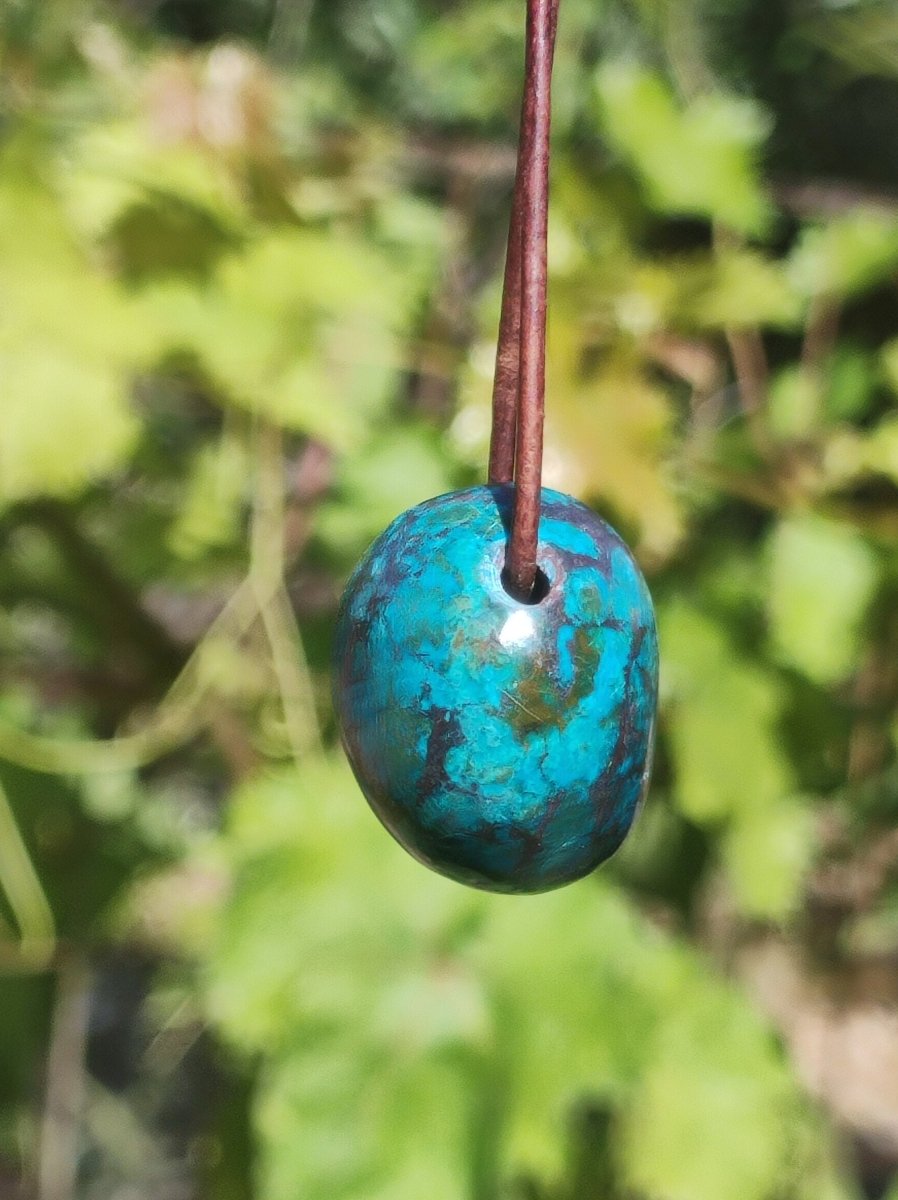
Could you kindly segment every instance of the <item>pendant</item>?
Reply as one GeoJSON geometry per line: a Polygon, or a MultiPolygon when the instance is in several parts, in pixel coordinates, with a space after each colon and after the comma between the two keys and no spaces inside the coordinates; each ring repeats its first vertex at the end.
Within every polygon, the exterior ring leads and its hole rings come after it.
{"type": "Polygon", "coordinates": [[[574,498],[544,488],[541,494],[538,585],[531,604],[514,599],[503,585],[503,568],[513,513],[513,486],[480,486],[438,497],[403,513],[377,540],[357,567],[343,598],[336,634],[334,697],[341,736],[358,783],[381,822],[415,858],[437,871],[469,885],[500,892],[525,893],[552,889],[587,875],[621,846],[644,796],[651,767],[657,703],[658,647],[653,607],[644,579],[627,546],[606,523],[574,498]]]}

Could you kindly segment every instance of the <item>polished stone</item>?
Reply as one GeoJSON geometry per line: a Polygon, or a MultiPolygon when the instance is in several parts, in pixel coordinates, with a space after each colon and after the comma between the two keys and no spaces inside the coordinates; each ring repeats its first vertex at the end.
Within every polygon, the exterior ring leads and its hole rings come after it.
{"type": "Polygon", "coordinates": [[[626,545],[607,524],[577,500],[550,490],[543,490],[539,559],[549,590],[538,604],[522,604],[507,593],[501,579],[513,495],[511,488],[482,486],[429,500],[397,518],[365,555],[348,584],[337,625],[334,694],[343,743],[362,790],[382,823],[418,860],[462,882],[500,892],[544,891],[584,876],[615,852],[626,836],[648,785],[655,727],[658,657],[654,613],[646,584],[626,545]]]}

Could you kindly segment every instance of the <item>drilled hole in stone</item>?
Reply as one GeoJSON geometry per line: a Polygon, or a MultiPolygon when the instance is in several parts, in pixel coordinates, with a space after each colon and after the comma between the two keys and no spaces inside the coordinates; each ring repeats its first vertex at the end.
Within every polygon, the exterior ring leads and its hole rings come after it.
{"type": "Polygon", "coordinates": [[[507,594],[520,603],[532,606],[538,605],[548,596],[552,586],[552,582],[548,576],[541,568],[537,567],[535,582],[529,595],[521,595],[517,589],[513,586],[508,576],[507,568],[502,570],[501,577],[502,585],[507,594]]]}

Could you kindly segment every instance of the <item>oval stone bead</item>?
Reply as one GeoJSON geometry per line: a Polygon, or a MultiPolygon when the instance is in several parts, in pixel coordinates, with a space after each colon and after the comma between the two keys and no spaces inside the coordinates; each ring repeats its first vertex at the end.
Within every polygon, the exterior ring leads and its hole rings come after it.
{"type": "Polygon", "coordinates": [[[435,498],[401,514],[371,547],[350,579],[342,604],[336,632],[334,698],[342,739],[355,775],[374,812],[398,841],[421,862],[464,883],[505,893],[548,890],[585,876],[621,846],[647,788],[654,740],[658,662],[656,626],[648,588],[627,546],[607,524],[577,500],[547,489],[542,492],[539,561],[544,576],[543,599],[523,604],[507,593],[501,579],[513,503],[512,488],[481,486],[435,498]]]}

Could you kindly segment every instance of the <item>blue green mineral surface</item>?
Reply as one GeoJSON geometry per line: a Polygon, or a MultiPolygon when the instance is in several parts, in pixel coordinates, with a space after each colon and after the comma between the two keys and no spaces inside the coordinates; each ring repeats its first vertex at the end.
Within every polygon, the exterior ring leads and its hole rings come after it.
{"type": "Polygon", "coordinates": [[[520,603],[504,590],[502,572],[513,500],[512,488],[481,486],[435,498],[399,516],[372,546],[351,577],[343,602],[336,637],[335,703],[343,741],[360,786],[383,825],[420,861],[462,882],[501,892],[545,891],[584,876],[612,854],[624,840],[649,782],[656,710],[658,653],[654,613],[646,584],[626,545],[607,524],[574,498],[543,490],[539,558],[546,593],[538,603],[520,603]]]}

